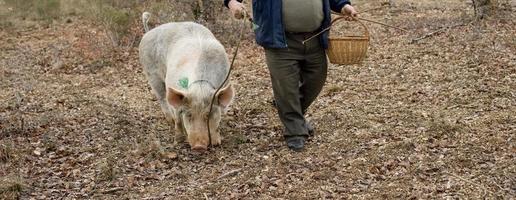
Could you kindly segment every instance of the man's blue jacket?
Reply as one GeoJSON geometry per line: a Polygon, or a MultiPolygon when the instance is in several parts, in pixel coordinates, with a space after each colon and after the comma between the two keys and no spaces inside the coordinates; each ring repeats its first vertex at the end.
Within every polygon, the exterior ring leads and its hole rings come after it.
{"type": "MultiPolygon", "coordinates": [[[[282,16],[282,0],[253,0],[252,5],[253,11],[254,29],[256,37],[256,42],[260,45],[266,48],[287,48],[287,45],[285,33],[282,16]]],[[[329,27],[331,22],[331,14],[330,9],[340,13],[342,9],[346,4],[350,4],[350,0],[324,0],[323,8],[325,17],[319,30],[329,27]]],[[[329,33],[328,31],[320,35],[321,43],[325,49],[328,47],[328,37],[329,33]]],[[[224,0],[225,7],[227,7],[230,0],[224,0]]],[[[237,1],[241,2],[244,0],[239,0],[237,1]]]]}

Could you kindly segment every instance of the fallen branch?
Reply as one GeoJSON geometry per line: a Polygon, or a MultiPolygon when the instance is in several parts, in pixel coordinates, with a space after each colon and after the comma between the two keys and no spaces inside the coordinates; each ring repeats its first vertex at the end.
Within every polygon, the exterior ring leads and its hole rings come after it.
{"type": "Polygon", "coordinates": [[[410,43],[411,44],[413,44],[421,40],[428,38],[437,34],[445,31],[446,30],[455,28],[461,26],[463,26],[470,23],[471,22],[464,22],[462,23],[461,23],[449,26],[444,27],[432,32],[426,34],[420,37],[412,39],[410,43]]]}
{"type": "Polygon", "coordinates": [[[165,197],[147,197],[145,198],[141,199],[143,200],[153,200],[162,199],[165,197]]]}
{"type": "Polygon", "coordinates": [[[234,169],[236,170],[232,170],[218,177],[217,179],[221,179],[226,177],[235,175],[241,171],[243,169],[234,169]]]}
{"type": "Polygon", "coordinates": [[[174,192],[169,192],[165,193],[162,193],[158,196],[147,197],[142,199],[143,200],[153,200],[164,199],[169,196],[174,196],[177,194],[174,192]]]}
{"type": "Polygon", "coordinates": [[[24,99],[21,93],[19,92],[18,92],[14,95],[16,95],[16,104],[15,102],[16,114],[18,115],[20,122],[19,131],[23,133],[25,132],[24,129],[25,122],[24,117],[24,113],[22,109],[22,104],[24,101],[24,99]]]}
{"type": "Polygon", "coordinates": [[[125,189],[121,187],[114,187],[116,188],[112,188],[102,191],[102,193],[106,194],[115,192],[125,189]]]}
{"type": "Polygon", "coordinates": [[[455,174],[447,172],[448,175],[452,176],[461,180],[468,183],[478,187],[492,194],[493,195],[495,195],[495,192],[494,192],[483,185],[479,184],[467,179],[455,174]]]}

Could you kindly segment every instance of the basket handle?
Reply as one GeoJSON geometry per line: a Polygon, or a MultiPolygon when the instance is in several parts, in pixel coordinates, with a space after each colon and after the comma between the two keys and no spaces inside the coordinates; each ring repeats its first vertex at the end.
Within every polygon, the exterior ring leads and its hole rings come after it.
{"type": "MultiPolygon", "coordinates": [[[[369,38],[369,33],[368,29],[364,23],[362,22],[357,18],[351,16],[352,19],[355,19],[352,21],[355,21],[359,23],[364,29],[364,35],[369,38]]],[[[336,22],[346,18],[347,17],[341,16],[339,17],[338,17],[332,20],[331,25],[330,23],[330,27],[334,25],[335,22],[336,24],[336,22]]]]}
{"type": "MultiPolygon", "coordinates": [[[[303,41],[302,40],[302,44],[304,44],[308,41],[314,38],[327,31],[332,27],[334,23],[340,20],[345,19],[345,17],[343,16],[339,17],[338,17],[331,21],[330,26],[322,30],[316,34],[303,41]]],[[[364,29],[364,35],[368,37],[369,39],[369,32],[365,24],[360,21],[359,22],[359,18],[351,17],[355,20],[352,21],[357,21],[364,29]]]]}

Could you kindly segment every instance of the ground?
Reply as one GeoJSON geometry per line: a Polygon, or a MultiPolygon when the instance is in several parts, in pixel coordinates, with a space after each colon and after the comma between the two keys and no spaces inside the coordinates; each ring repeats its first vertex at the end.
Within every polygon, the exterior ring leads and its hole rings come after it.
{"type": "MultiPolygon", "coordinates": [[[[434,1],[397,1],[395,7],[369,11],[360,16],[409,29],[405,32],[367,23],[372,38],[367,57],[360,65],[330,65],[326,87],[308,112],[308,118],[315,124],[316,134],[299,153],[288,150],[281,136],[282,128],[271,102],[271,87],[262,49],[253,42],[251,32],[244,38],[231,79],[238,95],[221,125],[224,143],[205,154],[193,154],[186,144],[173,147],[173,137],[138,63],[137,48],[132,46],[108,53],[116,58],[101,59],[106,52],[99,44],[109,43],[100,28],[79,18],[46,26],[0,30],[0,197],[7,199],[299,199],[512,199],[516,197],[516,25],[513,13],[481,21],[474,21],[472,7],[465,1],[454,1],[444,6],[434,1]],[[436,29],[461,24],[416,42],[411,41],[436,29]]],[[[357,8],[364,10],[380,5],[366,1],[356,1],[357,8]]],[[[234,51],[234,45],[224,41],[229,55],[234,51]]]]}

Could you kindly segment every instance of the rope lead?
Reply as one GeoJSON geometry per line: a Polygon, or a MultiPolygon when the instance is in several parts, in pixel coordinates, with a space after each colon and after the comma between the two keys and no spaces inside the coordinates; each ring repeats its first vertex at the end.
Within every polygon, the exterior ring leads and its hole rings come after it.
{"type": "MultiPolygon", "coordinates": [[[[219,92],[226,83],[228,80],[234,65],[242,39],[245,28],[245,21],[247,16],[249,18],[247,18],[252,24],[252,19],[248,16],[246,11],[244,9],[244,16],[242,19],[242,21],[239,36],[235,51],[234,51],[232,59],[229,70],[224,80],[214,93],[210,104],[210,108],[207,116],[211,116],[211,114],[213,107],[214,102],[218,92],[219,92]]],[[[208,134],[209,142],[208,147],[211,147],[212,145],[211,133],[210,126],[210,117],[208,117],[207,120],[208,134]]]]}

